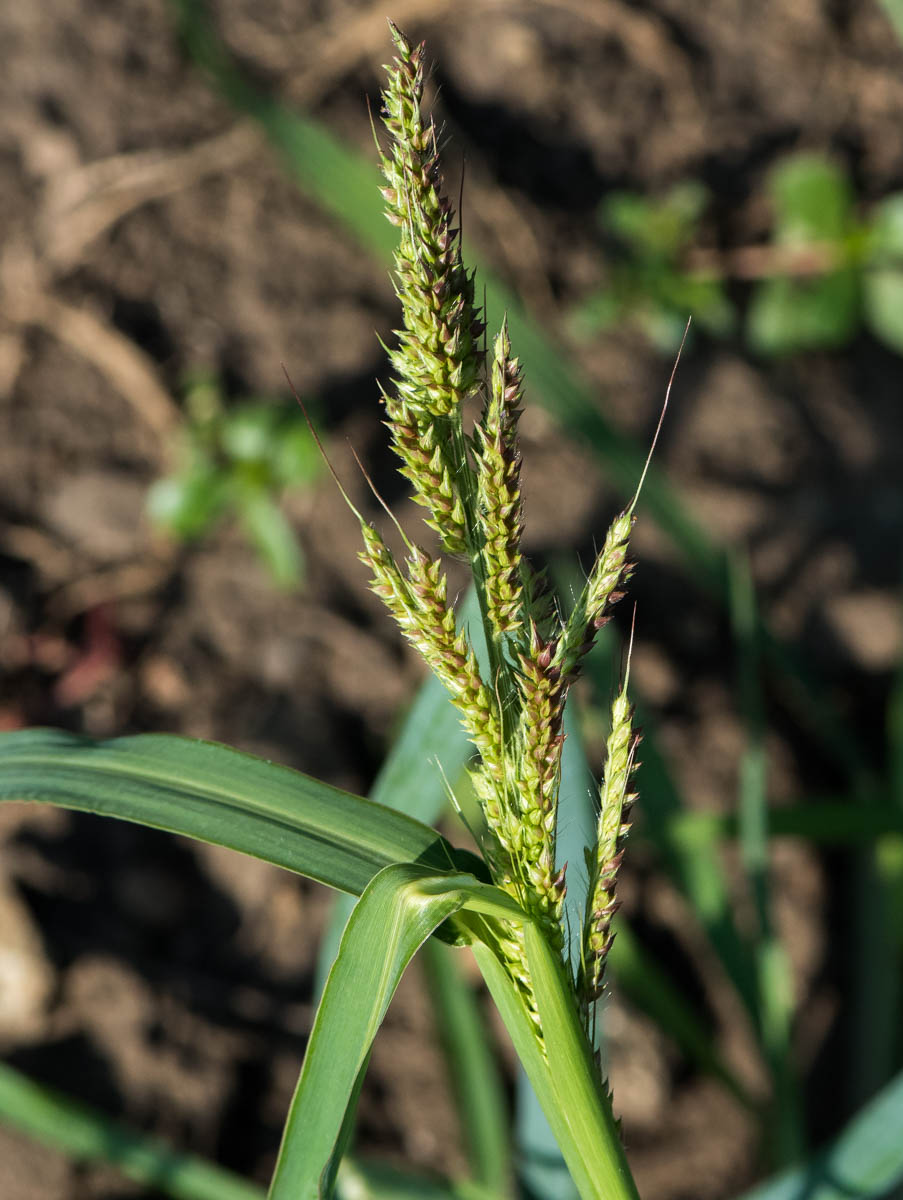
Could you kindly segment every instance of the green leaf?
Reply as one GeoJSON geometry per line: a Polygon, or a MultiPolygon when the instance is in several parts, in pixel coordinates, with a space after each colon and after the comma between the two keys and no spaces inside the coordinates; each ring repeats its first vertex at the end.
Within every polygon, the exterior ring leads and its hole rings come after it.
{"type": "Polygon", "coordinates": [[[802,1102],[792,1064],[791,1030],[794,1008],[792,974],[788,958],[774,928],[771,908],[764,708],[760,676],[760,648],[757,636],[756,602],[748,557],[737,556],[731,563],[731,607],[732,629],[737,653],[739,705],[745,728],[745,741],[740,764],[739,799],[740,854],[758,922],[752,939],[758,989],[759,1034],[763,1053],[774,1083],[769,1136],[776,1166],[799,1161],[806,1149],[802,1112],[802,1102]]]}
{"type": "Polygon", "coordinates": [[[429,935],[463,907],[516,921],[524,916],[513,900],[495,888],[464,874],[431,875],[424,868],[398,863],[383,870],[368,885],[349,920],[319,1006],[284,1131],[282,1145],[270,1191],[270,1200],[318,1200],[323,1174],[331,1169],[334,1149],[353,1093],[373,1040],[407,964],[429,935]]]}
{"type": "Polygon", "coordinates": [[[264,1200],[264,1191],[256,1185],[195,1156],[178,1152],[155,1139],[126,1128],[100,1112],[33,1082],[7,1065],[0,1063],[0,1118],[34,1138],[77,1159],[111,1162],[127,1177],[177,1200],[264,1200]]]}
{"type": "Polygon", "coordinates": [[[848,176],[835,164],[819,155],[801,154],[789,157],[772,172],[769,182],[775,220],[775,237],[781,244],[806,246],[814,242],[833,242],[841,240],[848,232],[852,221],[853,191],[848,176]]]}
{"type": "Polygon", "coordinates": [[[888,195],[872,209],[870,225],[867,238],[868,258],[880,264],[890,258],[897,259],[903,258],[903,191],[888,195]]]}
{"type": "Polygon", "coordinates": [[[616,935],[609,954],[609,965],[617,981],[618,989],[639,1009],[651,1017],[665,1034],[670,1037],[691,1062],[702,1071],[718,1080],[748,1109],[754,1110],[758,1107],[746,1088],[718,1052],[712,1035],[702,1023],[695,1009],[651,956],[637,941],[627,923],[616,919],[615,924],[616,935]]]}
{"type": "Polygon", "coordinates": [[[436,1019],[436,1026],[448,1066],[474,1180],[498,1196],[511,1197],[510,1138],[507,1116],[507,1100],[487,1037],[483,1017],[472,989],[463,976],[457,958],[449,948],[431,939],[423,946],[423,962],[436,1019]]]}
{"type": "Polygon", "coordinates": [[[754,294],[747,316],[747,336],[754,350],[769,356],[781,356],[805,349],[832,348],[845,344],[855,333],[859,323],[860,283],[857,272],[851,267],[813,280],[797,280],[786,277],[779,277],[760,284],[754,294]]]}
{"type": "Polygon", "coordinates": [[[878,0],[884,10],[899,40],[903,43],[903,0],[878,0]]]}
{"type": "Polygon", "coordinates": [[[318,449],[305,424],[293,421],[281,429],[277,445],[273,448],[272,469],[275,481],[285,487],[304,487],[317,479],[321,472],[322,462],[318,449]]]}
{"type": "Polygon", "coordinates": [[[903,1180],[903,1072],[863,1108],[831,1146],[813,1158],[809,1164],[745,1193],[742,1200],[878,1200],[903,1180]]]}
{"type": "Polygon", "coordinates": [[[339,1171],[339,1200],[504,1200],[496,1193],[469,1180],[451,1182],[395,1169],[387,1164],[345,1160],[339,1171]]]}
{"type": "Polygon", "coordinates": [[[583,1200],[637,1200],[637,1194],[619,1138],[610,1103],[589,1056],[589,1048],[577,1020],[571,989],[562,979],[562,964],[551,952],[540,934],[528,924],[525,928],[528,962],[538,1001],[541,997],[540,1014],[544,1030],[555,1026],[547,1057],[537,1040],[535,1028],[519,991],[488,937],[477,937],[470,946],[518,1055],[528,1075],[558,1141],[583,1200]]]}
{"type": "Polygon", "coordinates": [[[40,729],[0,734],[0,800],[37,801],[131,821],[235,849],[357,895],[381,869],[395,862],[417,862],[439,870],[454,867],[457,854],[437,832],[410,818],[289,769],[218,744],[156,734],[97,741],[58,731],[40,729]]]}
{"type": "Polygon", "coordinates": [[[890,268],[866,270],[863,279],[865,320],[874,335],[896,353],[903,354],[903,271],[890,268]]]}
{"type": "Polygon", "coordinates": [[[203,535],[222,514],[228,499],[227,479],[223,472],[205,458],[195,457],[193,463],[180,473],[162,478],[153,484],[148,492],[146,504],[150,520],[178,539],[190,540],[203,535]]]}
{"type": "MultiPolygon", "coordinates": [[[[501,1085],[492,1049],[475,1021],[473,995],[446,956],[438,962],[443,948],[428,943],[425,949],[426,973],[438,972],[442,975],[441,1002],[437,1017],[439,1031],[458,1094],[460,1118],[470,1146],[472,1168],[476,1178],[502,1190],[508,1171],[508,1144],[501,1085]]],[[[459,716],[443,686],[431,675],[423,684],[386,759],[371,790],[370,798],[432,825],[446,806],[446,780],[453,784],[474,752],[461,726],[459,716]]],[[[316,995],[321,995],[354,903],[350,897],[340,896],[335,899],[329,925],[318,955],[316,995]]],[[[459,612],[461,626],[479,615],[475,594],[471,589],[459,612]]]]}
{"type": "Polygon", "coordinates": [[[275,584],[281,588],[290,589],[298,584],[303,574],[304,559],[296,537],[285,515],[269,493],[264,487],[240,483],[236,493],[239,512],[244,529],[268,570],[275,584]]]}
{"type": "MultiPolygon", "coordinates": [[[[559,1142],[576,1184],[584,1197],[630,1197],[639,1200],[616,1124],[612,1116],[610,1103],[578,1018],[569,983],[564,981],[564,968],[534,924],[524,925],[524,938],[528,968],[541,1022],[551,1093],[546,1104],[546,1114],[559,1142]]],[[[533,1078],[534,1085],[541,1100],[543,1095],[533,1078]]]]}

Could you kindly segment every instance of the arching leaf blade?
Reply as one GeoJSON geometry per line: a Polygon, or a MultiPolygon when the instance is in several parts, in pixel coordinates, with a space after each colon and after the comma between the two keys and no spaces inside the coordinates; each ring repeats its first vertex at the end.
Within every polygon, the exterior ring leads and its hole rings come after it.
{"type": "Polygon", "coordinates": [[[465,874],[431,875],[425,868],[398,863],[381,871],[367,887],[350,917],[319,1006],[290,1110],[270,1191],[270,1200],[319,1200],[322,1181],[333,1173],[335,1148],[361,1072],[393,994],[411,958],[436,928],[464,907],[511,919],[522,919],[523,915],[513,899],[465,874]]]}
{"type": "Polygon", "coordinates": [[[436,871],[455,866],[454,852],[439,834],[412,818],[313,779],[297,771],[215,743],[154,734],[95,741],[59,731],[41,729],[0,734],[0,800],[46,802],[86,812],[111,816],[235,849],[357,895],[381,869],[395,862],[417,862],[436,871]]]}

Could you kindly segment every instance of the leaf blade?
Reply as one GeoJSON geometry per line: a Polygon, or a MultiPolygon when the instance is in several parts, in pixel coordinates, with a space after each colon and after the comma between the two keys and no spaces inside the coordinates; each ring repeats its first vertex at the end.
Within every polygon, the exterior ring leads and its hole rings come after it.
{"type": "Polygon", "coordinates": [[[899,1136],[903,1123],[903,1071],[852,1119],[833,1143],[804,1166],[791,1171],[744,1194],[742,1200],[873,1200],[888,1195],[890,1189],[903,1180],[903,1139],[899,1136]]]}
{"type": "Polygon", "coordinates": [[[155,734],[95,741],[59,731],[39,729],[0,734],[0,799],[47,802],[82,811],[116,817],[232,848],[294,871],[344,891],[359,894],[379,871],[396,861],[419,862],[440,871],[455,866],[451,847],[432,829],[404,815],[310,778],[302,773],[214,743],[155,734]]]}
{"type": "Polygon", "coordinates": [[[176,1151],[156,1139],[129,1129],[100,1112],[36,1083],[7,1065],[0,1062],[0,1118],[27,1134],[76,1158],[111,1162],[128,1178],[178,1200],[264,1200],[264,1190],[257,1185],[198,1157],[176,1151]]]}
{"type": "Polygon", "coordinates": [[[465,874],[436,875],[411,864],[395,864],[382,870],[367,887],[349,919],[319,1007],[284,1130],[282,1145],[271,1185],[270,1200],[318,1200],[323,1175],[332,1170],[334,1150],[356,1085],[390,1001],[408,963],[429,935],[464,906],[511,920],[524,917],[515,902],[495,888],[465,874]],[[379,947],[378,957],[372,954],[373,946],[379,947]]]}

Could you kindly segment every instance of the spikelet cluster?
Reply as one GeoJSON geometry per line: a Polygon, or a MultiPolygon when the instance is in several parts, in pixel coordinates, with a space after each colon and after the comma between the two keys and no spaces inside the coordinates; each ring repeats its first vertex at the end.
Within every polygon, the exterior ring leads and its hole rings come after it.
{"type": "Polygon", "coordinates": [[[394,447],[403,462],[402,472],[414,484],[416,499],[431,512],[426,522],[439,533],[448,552],[466,554],[469,539],[463,511],[456,499],[453,478],[454,464],[448,453],[448,418],[454,418],[463,403],[477,391],[482,363],[479,341],[483,328],[474,300],[473,280],[462,264],[459,230],[455,228],[453,209],[441,186],[436,128],[431,120],[424,120],[420,109],[424,84],[424,46],[413,47],[400,31],[392,27],[397,54],[383,98],[383,120],[390,137],[389,151],[381,155],[387,218],[400,229],[393,276],[404,319],[397,346],[388,352],[394,374],[393,389],[383,395],[394,447]]]}
{"type": "Polygon", "coordinates": [[[524,614],[523,565],[520,546],[523,527],[520,477],[521,461],[517,432],[521,396],[522,380],[518,361],[512,357],[506,321],[496,340],[492,365],[488,402],[474,435],[478,485],[477,503],[486,573],[487,613],[498,633],[510,633],[522,628],[524,614]]]}
{"type": "Polygon", "coordinates": [[[628,699],[625,684],[612,704],[610,733],[607,740],[605,772],[601,789],[595,852],[587,854],[589,882],[583,940],[580,988],[582,1002],[585,1009],[602,995],[605,963],[613,939],[612,920],[619,906],[615,896],[616,879],[624,852],[624,842],[629,831],[628,815],[636,796],[631,789],[633,775],[637,767],[636,752],[641,736],[633,729],[633,709],[628,699]]]}
{"type": "MultiPolygon", "coordinates": [[[[383,118],[390,144],[381,154],[388,219],[400,229],[394,279],[404,318],[397,345],[390,353],[394,381],[383,397],[387,424],[404,473],[448,553],[465,554],[471,563],[487,650],[487,663],[481,666],[468,632],[458,626],[441,560],[407,541],[408,557],[398,562],[375,527],[360,518],[372,589],[383,599],[404,634],[448,690],[479,757],[470,774],[486,823],[485,854],[496,883],[510,892],[542,927],[551,945],[563,949],[562,906],[566,889],[566,870],[555,860],[565,701],[583,658],[632,571],[627,559],[633,505],[614,522],[571,615],[563,623],[550,600],[545,580],[534,572],[520,550],[523,522],[518,423],[523,377],[504,323],[487,366],[478,345],[483,329],[475,304],[473,279],[464,268],[452,208],[441,187],[435,127],[421,115],[424,54],[392,26],[396,55],[383,98],[383,118]],[[473,395],[482,399],[482,414],[471,435],[466,434],[461,409],[473,395]]],[[[610,914],[632,762],[629,707],[624,696],[617,739],[613,729],[583,943],[582,1002],[596,995],[610,935],[610,914]]],[[[499,933],[499,950],[522,989],[529,1015],[537,1022],[520,933],[514,926],[499,933]]]]}

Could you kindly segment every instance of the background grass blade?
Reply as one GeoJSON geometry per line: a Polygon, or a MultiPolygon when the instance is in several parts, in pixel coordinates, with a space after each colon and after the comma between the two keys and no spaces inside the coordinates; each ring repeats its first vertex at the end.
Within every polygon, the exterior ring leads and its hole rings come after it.
{"type": "MultiPolygon", "coordinates": [[[[755,972],[750,963],[748,949],[741,939],[732,914],[728,889],[718,847],[718,826],[688,820],[684,803],[657,745],[654,719],[637,701],[635,725],[643,730],[641,761],[636,775],[640,799],[636,812],[636,836],[644,838],[656,847],[675,886],[685,896],[751,1018],[758,1024],[758,996],[755,972]],[[674,837],[674,829],[680,829],[680,837],[674,837]]],[[[614,680],[613,643],[607,643],[587,657],[585,667],[598,705],[611,694],[614,680]]]]}
{"type": "Polygon", "coordinates": [[[416,951],[438,926],[466,905],[515,919],[523,916],[515,903],[501,892],[466,875],[431,876],[424,868],[398,863],[381,871],[366,889],[351,915],[319,1006],[284,1131],[282,1145],[270,1191],[270,1200],[319,1200],[322,1178],[333,1166],[336,1143],[371,1045],[403,972],[416,951]]]}
{"type": "Polygon", "coordinates": [[[512,1197],[510,1142],[507,1115],[508,1103],[485,1029],[484,1019],[472,989],[462,975],[459,963],[449,948],[432,939],[423,946],[423,961],[435,1015],[438,1034],[447,1062],[474,1182],[501,1197],[512,1197]]]}
{"type": "Polygon", "coordinates": [[[641,798],[639,833],[656,846],[674,883],[687,899],[752,1020],[758,1025],[758,988],[748,949],[736,928],[720,853],[716,828],[701,822],[686,821],[681,827],[681,836],[677,839],[671,834],[685,812],[683,802],[658,747],[651,715],[637,703],[637,724],[643,728],[642,762],[637,774],[641,798]]]}
{"type": "MultiPolygon", "coordinates": [[[[235,849],[352,893],[360,893],[379,870],[394,862],[419,862],[440,870],[455,866],[452,849],[435,831],[408,817],[315,780],[296,771],[214,743],[156,734],[95,741],[51,729],[0,734],[0,800],[38,801],[135,822],[235,849]]],[[[480,867],[479,860],[467,855],[468,866],[480,867]]]]}
{"type": "MultiPolygon", "coordinates": [[[[124,1126],[98,1110],[74,1100],[32,1080],[6,1064],[0,1063],[0,1120],[78,1161],[107,1163],[118,1168],[126,1178],[173,1200],[265,1200],[265,1189],[203,1159],[176,1150],[153,1138],[124,1126]]],[[[435,1180],[381,1166],[371,1166],[346,1159],[340,1172],[338,1193],[343,1200],[505,1200],[489,1190],[467,1181],[456,1183],[435,1180]]]]}
{"type": "Polygon", "coordinates": [[[366,1163],[359,1161],[346,1161],[339,1173],[339,1194],[342,1200],[503,1200],[495,1193],[470,1180],[449,1182],[403,1172],[384,1164],[366,1163]]]}
{"type": "Polygon", "coordinates": [[[759,1039],[774,1085],[773,1117],[769,1124],[771,1150],[777,1166],[799,1161],[805,1151],[801,1099],[794,1073],[791,1046],[791,1025],[794,1008],[790,964],[774,929],[771,910],[764,712],[759,679],[760,666],[753,584],[747,558],[732,559],[731,580],[731,608],[732,626],[737,651],[739,700],[747,740],[740,761],[739,808],[740,855],[752,897],[757,922],[754,949],[758,989],[759,1039]]]}
{"type": "Polygon", "coordinates": [[[877,1095],[851,1122],[829,1148],[814,1157],[810,1163],[745,1193],[741,1200],[877,1200],[890,1195],[890,1191],[903,1180],[903,1072],[877,1095]]]}
{"type": "Polygon", "coordinates": [[[77,1159],[113,1163],[126,1177],[176,1200],[264,1200],[264,1189],[196,1156],[176,1152],[157,1140],[130,1130],[97,1111],[35,1083],[5,1064],[0,1063],[0,1119],[36,1139],[77,1159]]]}
{"type": "MultiPolygon", "coordinates": [[[[815,799],[769,810],[768,837],[796,837],[826,845],[863,845],[890,834],[903,835],[903,812],[887,806],[861,807],[849,800],[815,799]]],[[[739,815],[701,811],[679,811],[669,817],[664,835],[670,842],[679,843],[685,840],[692,844],[716,843],[722,838],[737,838],[740,833],[739,815]]],[[[642,827],[636,837],[645,837],[642,827]]]]}
{"type": "Polygon", "coordinates": [[[747,1108],[755,1110],[757,1106],[747,1089],[718,1053],[712,1037],[689,1002],[637,941],[626,922],[615,919],[616,936],[609,954],[609,965],[616,978],[619,990],[639,1009],[651,1017],[663,1032],[672,1039],[690,1062],[703,1072],[717,1079],[747,1108]]]}

